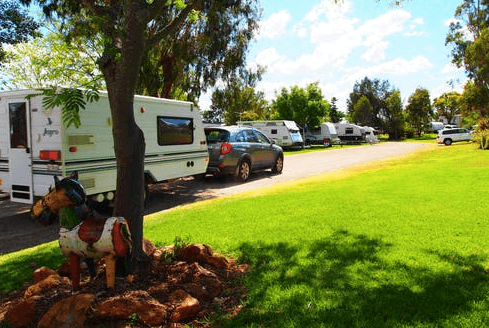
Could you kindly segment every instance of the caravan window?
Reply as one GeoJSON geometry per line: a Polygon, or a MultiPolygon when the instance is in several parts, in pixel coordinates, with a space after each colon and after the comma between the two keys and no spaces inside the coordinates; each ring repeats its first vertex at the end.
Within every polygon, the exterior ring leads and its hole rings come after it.
{"type": "Polygon", "coordinates": [[[278,134],[278,133],[277,129],[272,129],[271,132],[271,134],[278,134]]]}
{"type": "Polygon", "coordinates": [[[346,128],[345,129],[345,134],[352,134],[354,133],[354,129],[352,127],[348,127],[346,128]]]}
{"type": "Polygon", "coordinates": [[[160,146],[173,145],[193,144],[193,118],[166,117],[168,116],[157,116],[158,143],[160,146]]]}

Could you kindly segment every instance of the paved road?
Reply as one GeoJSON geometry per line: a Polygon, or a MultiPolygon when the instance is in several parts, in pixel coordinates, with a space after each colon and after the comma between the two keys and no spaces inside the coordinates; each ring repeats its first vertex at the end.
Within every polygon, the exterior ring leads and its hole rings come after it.
{"type": "MultiPolygon", "coordinates": [[[[334,148],[326,151],[286,156],[284,162],[283,174],[277,175],[267,171],[255,173],[247,183],[240,183],[225,179],[220,179],[209,176],[200,182],[191,178],[180,179],[166,184],[161,184],[153,188],[145,210],[145,214],[157,212],[185,204],[240,192],[247,191],[281,182],[299,179],[372,161],[380,160],[403,155],[425,147],[433,146],[433,144],[409,143],[393,143],[389,142],[375,145],[368,145],[360,147],[334,148]]],[[[0,255],[58,239],[58,226],[41,227],[29,217],[29,206],[25,205],[14,204],[7,200],[0,200],[0,255]]]]}

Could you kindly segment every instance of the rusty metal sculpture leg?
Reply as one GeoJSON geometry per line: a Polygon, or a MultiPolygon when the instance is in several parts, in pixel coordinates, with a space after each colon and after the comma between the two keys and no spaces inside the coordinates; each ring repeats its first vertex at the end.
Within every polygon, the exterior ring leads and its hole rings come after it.
{"type": "Polygon", "coordinates": [[[106,267],[106,275],[107,287],[111,289],[114,288],[115,284],[115,277],[116,259],[115,255],[111,254],[105,257],[106,267]]]}
{"type": "Polygon", "coordinates": [[[74,291],[75,291],[79,290],[80,286],[80,258],[77,254],[71,253],[70,254],[69,258],[70,266],[70,273],[72,282],[73,290],[74,291]]]}

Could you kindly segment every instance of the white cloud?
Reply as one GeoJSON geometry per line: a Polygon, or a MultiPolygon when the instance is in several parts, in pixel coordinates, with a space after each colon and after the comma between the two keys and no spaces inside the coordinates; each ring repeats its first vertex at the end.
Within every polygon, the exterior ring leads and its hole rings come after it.
{"type": "Polygon", "coordinates": [[[461,68],[455,67],[457,66],[450,62],[449,62],[442,68],[441,72],[445,74],[457,73],[458,72],[463,72],[463,69],[461,68]]]}
{"type": "MultiPolygon", "coordinates": [[[[289,59],[284,55],[280,55],[276,49],[272,51],[268,49],[258,54],[255,59],[258,64],[268,67],[268,72],[279,72],[283,74],[323,74],[334,69],[341,69],[347,62],[354,49],[365,48],[362,59],[369,62],[380,62],[386,58],[385,54],[390,44],[384,39],[389,36],[400,32],[406,29],[405,25],[411,18],[411,13],[400,9],[391,10],[376,18],[367,21],[358,28],[359,19],[346,17],[350,7],[350,1],[342,2],[343,6],[331,5],[331,1],[324,1],[319,5],[313,8],[300,23],[293,27],[297,35],[303,37],[309,34],[311,44],[314,46],[314,50],[295,59],[289,59]]],[[[413,21],[418,24],[423,20],[415,19],[413,21]]]]}
{"type": "Polygon", "coordinates": [[[427,34],[425,33],[427,32],[423,31],[416,30],[418,27],[425,24],[425,22],[423,18],[414,18],[409,26],[409,31],[405,32],[404,35],[409,37],[412,36],[422,36],[427,34]]]}
{"type": "Polygon", "coordinates": [[[353,83],[364,78],[366,76],[372,77],[386,75],[404,75],[422,72],[432,67],[433,65],[425,56],[417,56],[411,60],[407,60],[402,58],[398,58],[391,61],[368,67],[363,68],[357,67],[347,69],[346,74],[341,83],[353,83]]]}
{"type": "Polygon", "coordinates": [[[385,52],[389,45],[388,41],[383,40],[389,36],[400,32],[405,29],[405,23],[411,18],[411,14],[405,10],[398,9],[392,10],[374,19],[372,19],[364,23],[357,31],[365,38],[363,44],[367,49],[362,56],[363,60],[378,62],[385,59],[385,52]]]}
{"type": "Polygon", "coordinates": [[[370,45],[366,52],[362,55],[362,58],[366,61],[373,62],[377,62],[382,60],[385,59],[385,52],[389,45],[389,42],[385,41],[376,41],[378,42],[374,42],[366,43],[370,45]]]}
{"type": "Polygon", "coordinates": [[[281,66],[283,62],[285,62],[287,58],[285,55],[280,55],[274,47],[266,49],[265,50],[257,54],[255,58],[255,63],[262,66],[267,67],[267,71],[273,72],[273,71],[277,70],[277,67],[281,66]]]}
{"type": "Polygon", "coordinates": [[[289,12],[285,10],[282,10],[273,14],[266,20],[261,22],[259,32],[257,36],[257,40],[261,38],[275,39],[285,34],[287,26],[292,19],[292,17],[289,12]]]}
{"type": "Polygon", "coordinates": [[[335,20],[344,17],[346,13],[350,12],[352,5],[350,1],[346,0],[335,3],[330,0],[323,0],[321,3],[313,7],[311,11],[306,14],[303,20],[305,22],[313,23],[318,21],[323,15],[329,20],[335,20]]]}

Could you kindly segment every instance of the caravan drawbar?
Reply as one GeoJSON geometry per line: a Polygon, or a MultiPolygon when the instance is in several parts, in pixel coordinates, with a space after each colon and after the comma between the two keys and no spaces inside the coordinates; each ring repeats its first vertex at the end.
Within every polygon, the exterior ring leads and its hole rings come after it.
{"type": "MultiPolygon", "coordinates": [[[[85,109],[80,111],[81,126],[77,128],[72,125],[67,128],[63,123],[59,106],[49,111],[42,106],[42,96],[26,97],[37,93],[35,90],[0,91],[0,190],[9,193],[11,201],[32,204],[36,197],[45,195],[53,181],[53,176],[64,177],[76,172],[89,197],[100,202],[113,200],[115,194],[117,173],[112,130],[112,121],[107,92],[100,92],[100,99],[96,102],[87,104],[85,109]]],[[[145,162],[145,179],[147,184],[188,176],[205,174],[208,163],[208,154],[203,124],[199,111],[192,103],[188,102],[142,96],[134,96],[134,112],[137,123],[144,133],[146,143],[145,162]]]]}

